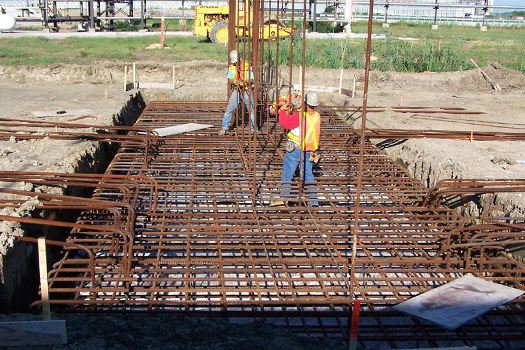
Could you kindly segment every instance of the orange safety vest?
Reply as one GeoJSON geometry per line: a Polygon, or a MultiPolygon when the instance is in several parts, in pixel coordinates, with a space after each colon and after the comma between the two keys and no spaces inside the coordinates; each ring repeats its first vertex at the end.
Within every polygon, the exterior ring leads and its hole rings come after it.
{"type": "MultiPolygon", "coordinates": [[[[313,151],[317,150],[319,145],[320,127],[320,114],[316,111],[313,112],[304,112],[304,119],[306,122],[304,126],[304,137],[301,137],[300,133],[301,131],[301,125],[298,127],[292,130],[288,133],[288,138],[298,145],[302,151],[313,151]],[[299,141],[302,139],[302,142],[299,141]]],[[[302,123],[304,122],[300,121],[302,125],[302,123]]]]}

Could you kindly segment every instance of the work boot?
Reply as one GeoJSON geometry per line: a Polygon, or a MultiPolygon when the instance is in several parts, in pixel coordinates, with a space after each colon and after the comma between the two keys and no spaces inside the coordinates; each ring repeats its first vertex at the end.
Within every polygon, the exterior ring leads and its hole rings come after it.
{"type": "Polygon", "coordinates": [[[218,136],[224,136],[226,134],[227,130],[225,129],[221,129],[218,134],[218,136]]]}

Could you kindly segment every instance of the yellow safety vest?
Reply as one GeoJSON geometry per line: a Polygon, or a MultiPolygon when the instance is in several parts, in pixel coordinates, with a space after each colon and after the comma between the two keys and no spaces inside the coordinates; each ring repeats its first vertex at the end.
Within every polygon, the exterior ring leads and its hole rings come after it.
{"type": "Polygon", "coordinates": [[[300,126],[292,130],[288,134],[288,138],[293,141],[299,146],[301,150],[306,151],[313,151],[317,150],[319,145],[320,127],[320,114],[316,111],[312,112],[304,112],[304,118],[306,121],[304,137],[300,137],[300,126]],[[299,140],[302,139],[302,142],[299,140]]]}
{"type": "Polygon", "coordinates": [[[252,69],[246,61],[243,65],[239,65],[239,66],[237,70],[237,66],[233,64],[229,66],[228,77],[230,79],[240,79],[245,81],[248,80],[253,80],[254,78],[253,71],[252,69]]]}

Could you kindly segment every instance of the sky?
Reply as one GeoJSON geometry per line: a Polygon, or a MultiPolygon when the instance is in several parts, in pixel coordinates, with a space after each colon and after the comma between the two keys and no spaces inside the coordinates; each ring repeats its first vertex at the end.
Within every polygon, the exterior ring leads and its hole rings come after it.
{"type": "Polygon", "coordinates": [[[525,6],[525,0],[494,0],[494,5],[499,6],[508,6],[506,5],[513,6],[525,6]]]}
{"type": "MultiPolygon", "coordinates": [[[[525,0],[494,0],[494,5],[497,6],[516,6],[525,7],[525,0]]],[[[508,12],[512,11],[512,9],[495,9],[494,12],[508,12]]],[[[522,8],[518,10],[522,11],[522,8]]]]}

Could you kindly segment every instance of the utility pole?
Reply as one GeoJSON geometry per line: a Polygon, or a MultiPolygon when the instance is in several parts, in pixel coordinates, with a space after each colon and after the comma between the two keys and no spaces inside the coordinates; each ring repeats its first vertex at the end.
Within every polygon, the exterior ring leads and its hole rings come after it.
{"type": "Polygon", "coordinates": [[[483,0],[483,3],[484,7],[482,8],[483,14],[483,18],[482,22],[481,31],[486,31],[487,29],[486,25],[485,24],[486,15],[488,8],[488,0],[483,0]]]}
{"type": "Polygon", "coordinates": [[[433,7],[434,11],[434,21],[432,27],[433,30],[438,29],[437,20],[437,15],[439,8],[438,0],[435,0],[435,6],[433,7]]]}
{"type": "Polygon", "coordinates": [[[384,6],[385,10],[384,15],[384,21],[382,26],[385,27],[389,27],[388,20],[388,10],[390,5],[388,1],[389,0],[386,0],[386,2],[384,6]]]}
{"type": "Polygon", "coordinates": [[[347,23],[345,27],[345,32],[347,33],[351,33],[352,31],[351,27],[352,19],[352,12],[353,0],[346,0],[345,13],[345,17],[347,21],[347,23]]]}

